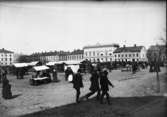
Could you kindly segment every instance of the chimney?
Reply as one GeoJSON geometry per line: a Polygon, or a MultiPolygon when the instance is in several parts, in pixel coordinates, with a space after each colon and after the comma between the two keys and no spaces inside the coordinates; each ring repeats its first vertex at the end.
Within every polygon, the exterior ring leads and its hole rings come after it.
{"type": "Polygon", "coordinates": [[[127,46],[123,45],[124,48],[127,46]]]}
{"type": "Polygon", "coordinates": [[[134,44],[134,47],[136,47],[136,44],[134,44]]]}

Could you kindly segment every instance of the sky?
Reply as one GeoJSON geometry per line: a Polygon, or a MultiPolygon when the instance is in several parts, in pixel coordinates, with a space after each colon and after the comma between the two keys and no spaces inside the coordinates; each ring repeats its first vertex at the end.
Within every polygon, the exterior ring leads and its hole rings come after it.
{"type": "Polygon", "coordinates": [[[166,29],[166,1],[162,2],[97,2],[48,2],[0,2],[0,48],[4,48],[18,53],[30,54],[34,52],[51,51],[58,50],[71,51],[75,49],[81,49],[85,46],[94,45],[98,43],[103,44],[108,44],[117,43],[121,46],[125,45],[128,46],[133,46],[134,44],[141,45],[145,46],[147,48],[151,45],[156,44],[158,39],[167,33],[163,30],[166,29]]]}

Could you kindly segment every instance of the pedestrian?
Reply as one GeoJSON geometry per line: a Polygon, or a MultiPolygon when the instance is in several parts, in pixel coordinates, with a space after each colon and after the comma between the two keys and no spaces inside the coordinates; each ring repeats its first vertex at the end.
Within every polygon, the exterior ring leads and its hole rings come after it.
{"type": "Polygon", "coordinates": [[[76,91],[76,103],[77,103],[81,102],[79,100],[80,92],[80,88],[83,88],[83,83],[82,78],[81,71],[79,68],[76,74],[74,74],[72,82],[73,83],[73,87],[76,91]]]}
{"type": "Polygon", "coordinates": [[[56,69],[54,67],[53,72],[53,82],[58,82],[57,73],[56,69]]]}
{"type": "Polygon", "coordinates": [[[89,97],[97,92],[96,99],[99,100],[100,98],[100,93],[99,80],[99,76],[96,70],[94,70],[91,75],[90,79],[91,85],[89,89],[91,91],[87,94],[86,94],[85,98],[88,99],[89,97]]]}
{"type": "Polygon", "coordinates": [[[11,99],[12,98],[11,85],[9,83],[9,79],[8,81],[7,77],[3,76],[2,81],[2,97],[5,99],[11,99]]]}
{"type": "Polygon", "coordinates": [[[99,74],[101,74],[100,79],[101,90],[102,92],[100,101],[101,105],[103,103],[103,99],[106,94],[106,98],[109,105],[110,104],[109,93],[108,94],[109,89],[109,85],[113,87],[115,86],[109,81],[107,76],[108,74],[109,73],[105,70],[106,71],[103,71],[99,74]]]}
{"type": "Polygon", "coordinates": [[[65,79],[67,82],[69,75],[73,75],[73,71],[72,71],[71,67],[67,67],[67,69],[65,71],[65,79]]]}

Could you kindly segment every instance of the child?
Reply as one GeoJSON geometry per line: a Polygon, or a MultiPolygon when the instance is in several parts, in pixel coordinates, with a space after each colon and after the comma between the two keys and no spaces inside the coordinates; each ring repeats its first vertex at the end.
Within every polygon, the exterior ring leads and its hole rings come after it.
{"type": "Polygon", "coordinates": [[[106,95],[108,104],[110,104],[109,95],[108,93],[109,89],[109,85],[113,87],[115,86],[109,81],[107,77],[108,73],[106,70],[100,73],[101,74],[100,77],[100,82],[102,94],[101,95],[100,103],[102,104],[103,102],[104,95],[106,95]]]}

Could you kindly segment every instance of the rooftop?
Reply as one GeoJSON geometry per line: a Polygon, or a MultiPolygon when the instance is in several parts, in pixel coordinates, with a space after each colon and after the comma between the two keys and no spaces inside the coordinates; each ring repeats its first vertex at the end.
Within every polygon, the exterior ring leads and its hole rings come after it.
{"type": "Polygon", "coordinates": [[[113,52],[115,53],[128,52],[140,52],[141,50],[144,46],[135,46],[137,45],[130,47],[124,47],[126,46],[118,48],[113,52]]]}
{"type": "Polygon", "coordinates": [[[82,48],[85,49],[92,48],[96,48],[109,47],[119,47],[119,45],[117,44],[106,44],[100,45],[102,44],[95,44],[97,45],[86,46],[82,48]]]}
{"type": "Polygon", "coordinates": [[[3,48],[1,50],[0,48],[0,53],[14,53],[14,52],[7,50],[3,48]]]}

